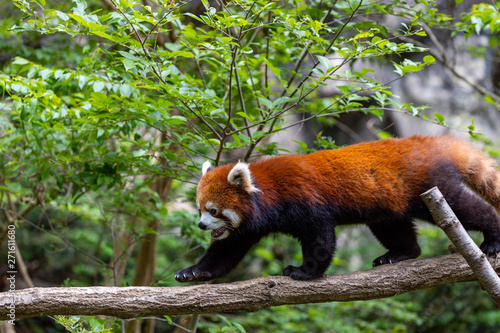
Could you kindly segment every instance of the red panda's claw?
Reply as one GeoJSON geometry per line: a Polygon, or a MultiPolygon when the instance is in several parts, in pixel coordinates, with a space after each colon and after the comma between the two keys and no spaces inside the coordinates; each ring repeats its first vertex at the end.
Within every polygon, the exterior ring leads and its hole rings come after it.
{"type": "Polygon", "coordinates": [[[196,265],[177,271],[174,276],[177,281],[181,282],[204,281],[210,280],[210,279],[212,275],[210,272],[200,270],[196,265]]]}
{"type": "Polygon", "coordinates": [[[481,244],[480,249],[487,255],[493,256],[500,252],[500,240],[495,240],[497,239],[490,241],[485,241],[481,244]]]}
{"type": "Polygon", "coordinates": [[[385,254],[377,258],[373,261],[373,267],[374,267],[387,264],[394,264],[400,261],[417,258],[420,254],[420,249],[417,249],[410,253],[404,253],[396,251],[389,251],[385,254]]]}

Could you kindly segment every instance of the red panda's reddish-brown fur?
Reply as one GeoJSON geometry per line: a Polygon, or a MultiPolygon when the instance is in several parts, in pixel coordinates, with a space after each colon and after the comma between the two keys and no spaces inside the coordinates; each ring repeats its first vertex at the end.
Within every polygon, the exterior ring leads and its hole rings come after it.
{"type": "Polygon", "coordinates": [[[375,260],[374,264],[384,264],[415,257],[420,254],[412,221],[414,217],[433,222],[419,195],[433,186],[439,187],[467,229],[483,231],[485,238],[481,249],[490,254],[500,252],[500,220],[495,210],[500,213],[500,173],[494,161],[461,140],[449,136],[438,137],[414,136],[408,138],[383,140],[300,156],[291,155],[272,157],[248,164],[230,164],[208,170],[199,183],[197,197],[200,212],[205,211],[208,204],[219,210],[211,217],[205,213],[214,226],[199,226],[218,230],[214,234],[228,239],[216,240],[198,264],[175,274],[178,281],[187,281],[209,279],[226,274],[261,237],[274,232],[284,232],[298,238],[302,243],[304,255],[304,266],[286,268],[283,274],[299,279],[313,278],[324,273],[335,247],[334,226],[345,224],[366,223],[389,252],[375,260]],[[223,208],[232,216],[241,218],[236,225],[232,225],[230,218],[222,213],[223,208]],[[249,182],[252,190],[242,185],[244,180],[249,182]],[[492,206],[488,205],[469,189],[477,193],[492,206]]]}

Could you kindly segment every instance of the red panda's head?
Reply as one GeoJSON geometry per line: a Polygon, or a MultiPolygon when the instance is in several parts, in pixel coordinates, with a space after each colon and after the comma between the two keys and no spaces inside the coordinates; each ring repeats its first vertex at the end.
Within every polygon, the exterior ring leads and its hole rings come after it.
{"type": "Polygon", "coordinates": [[[202,169],[203,175],[198,185],[197,192],[197,206],[199,210],[200,218],[199,227],[204,230],[211,230],[211,236],[215,239],[223,239],[229,237],[236,229],[240,227],[245,215],[250,195],[255,192],[260,192],[254,185],[248,164],[239,162],[240,163],[229,165],[225,165],[213,168],[208,161],[203,164],[202,169]]]}

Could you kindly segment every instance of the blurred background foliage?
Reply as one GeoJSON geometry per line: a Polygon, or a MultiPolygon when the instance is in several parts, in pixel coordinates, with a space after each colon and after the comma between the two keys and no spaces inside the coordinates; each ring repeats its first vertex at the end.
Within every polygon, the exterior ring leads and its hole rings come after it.
{"type": "MultiPolygon", "coordinates": [[[[469,132],[492,156],[499,156],[498,137],[478,134],[484,128],[476,128],[480,114],[442,114],[440,110],[399,97],[398,84],[408,77],[431,76],[432,68],[445,68],[497,114],[499,99],[495,73],[500,19],[497,3],[443,1],[440,6],[434,1],[267,1],[210,1],[46,0],[30,1],[18,0],[1,4],[0,23],[0,209],[1,243],[6,247],[5,235],[9,224],[16,224],[17,264],[26,267],[28,273],[18,277],[18,287],[41,286],[137,285],[176,286],[172,273],[197,261],[210,241],[210,236],[197,228],[197,215],[192,206],[201,163],[210,158],[215,164],[285,153],[304,153],[360,141],[409,134],[393,116],[401,114],[418,134],[426,124],[438,124],[439,134],[456,130],[460,135],[469,132]],[[490,81],[476,82],[462,73],[436,40],[439,31],[449,39],[482,37],[487,44],[468,43],[467,55],[489,62],[490,81]]],[[[387,299],[360,302],[282,306],[251,313],[200,316],[198,332],[457,332],[498,332],[500,313],[478,285],[465,283],[415,292],[387,299]]],[[[16,332],[121,332],[181,332],[195,321],[189,316],[123,321],[115,318],[67,317],[22,319],[15,324],[16,332]]],[[[284,265],[301,263],[300,248],[295,240],[279,234],[262,241],[222,283],[281,273],[284,265]]],[[[364,227],[338,229],[339,247],[328,274],[338,274],[369,268],[373,258],[384,251],[364,227]]],[[[447,253],[447,239],[437,228],[419,225],[424,258],[447,253]]],[[[498,117],[488,121],[498,133],[498,117]]]]}

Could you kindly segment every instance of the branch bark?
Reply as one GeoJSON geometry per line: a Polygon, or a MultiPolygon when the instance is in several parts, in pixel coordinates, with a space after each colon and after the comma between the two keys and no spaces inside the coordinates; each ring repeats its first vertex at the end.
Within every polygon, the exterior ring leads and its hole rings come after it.
{"type": "MultiPolygon", "coordinates": [[[[249,312],[273,306],[325,302],[366,300],[389,297],[415,290],[448,284],[475,280],[475,276],[467,263],[459,253],[429,259],[409,260],[390,265],[379,266],[369,270],[339,275],[330,275],[310,281],[296,281],[288,277],[276,276],[263,277],[250,280],[224,284],[206,284],[176,287],[86,287],[54,288],[32,288],[19,290],[14,293],[15,300],[15,315],[17,319],[21,318],[51,315],[104,315],[129,318],[150,316],[229,312],[249,312]]],[[[8,320],[8,307],[12,301],[12,294],[4,292],[0,294],[0,320],[8,320]]]]}
{"type": "Polygon", "coordinates": [[[493,268],[490,264],[486,256],[472,240],[437,187],[434,187],[421,195],[422,199],[429,209],[436,223],[448,236],[460,254],[464,257],[476,276],[480,285],[484,288],[500,308],[500,279],[493,268]]]}

